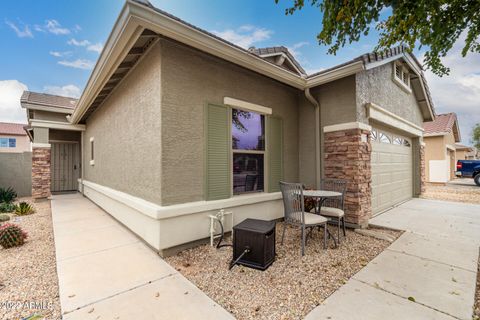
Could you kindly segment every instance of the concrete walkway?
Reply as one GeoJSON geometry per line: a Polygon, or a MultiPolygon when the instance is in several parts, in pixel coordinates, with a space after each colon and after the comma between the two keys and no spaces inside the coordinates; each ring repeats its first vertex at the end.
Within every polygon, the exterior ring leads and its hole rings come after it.
{"type": "Polygon", "coordinates": [[[78,194],[54,196],[51,202],[60,292],[60,300],[64,319],[72,320],[105,319],[197,319],[234,319],[231,315],[202,292],[163,260],[135,236],[89,200],[78,194]]]}
{"type": "Polygon", "coordinates": [[[399,229],[406,231],[401,237],[353,277],[321,305],[308,314],[306,319],[352,320],[357,319],[379,320],[388,319],[472,319],[476,279],[477,264],[480,242],[480,205],[458,203],[419,199],[414,199],[371,220],[372,224],[399,229]]]}

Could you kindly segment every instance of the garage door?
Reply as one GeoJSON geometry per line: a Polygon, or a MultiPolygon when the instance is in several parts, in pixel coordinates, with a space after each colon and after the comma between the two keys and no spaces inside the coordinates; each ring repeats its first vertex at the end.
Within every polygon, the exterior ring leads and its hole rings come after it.
{"type": "Polygon", "coordinates": [[[411,198],[413,194],[413,160],[411,139],[388,131],[383,129],[374,128],[371,135],[372,149],[372,210],[373,214],[377,214],[399,203],[411,198]]]}

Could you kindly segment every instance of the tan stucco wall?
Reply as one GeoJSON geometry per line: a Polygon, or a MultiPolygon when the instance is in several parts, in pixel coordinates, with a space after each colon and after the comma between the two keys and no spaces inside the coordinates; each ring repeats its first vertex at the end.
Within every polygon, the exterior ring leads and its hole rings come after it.
{"type": "Polygon", "coordinates": [[[292,88],[227,62],[168,40],[162,40],[162,125],[161,129],[162,143],[162,178],[161,182],[164,187],[162,191],[162,204],[167,205],[204,199],[204,108],[207,103],[222,104],[225,96],[231,97],[272,108],[274,116],[280,116],[283,120],[284,134],[283,138],[284,180],[291,181],[298,181],[298,90],[292,88]]]}
{"type": "Polygon", "coordinates": [[[84,137],[84,162],[85,178],[98,184],[131,194],[156,203],[161,203],[161,151],[160,73],[160,46],[156,45],[149,52],[111,94],[111,95],[95,113],[87,119],[87,127],[84,137]],[[93,166],[89,165],[90,155],[90,137],[94,137],[95,162],[93,166]]]}
{"type": "Polygon", "coordinates": [[[393,67],[392,62],[380,67],[360,72],[356,74],[356,86],[357,120],[361,122],[368,123],[365,104],[369,102],[374,103],[383,108],[421,127],[423,124],[423,117],[413,92],[408,93],[393,81],[392,77],[393,67]]]}
{"type": "Polygon", "coordinates": [[[19,153],[24,152],[31,151],[30,141],[28,137],[29,136],[5,135],[0,135],[0,138],[15,138],[16,140],[16,147],[14,148],[0,148],[0,153],[19,153]]]}
{"type": "Polygon", "coordinates": [[[66,118],[67,114],[45,111],[37,110],[33,110],[33,119],[36,120],[46,120],[50,121],[63,122],[67,123],[68,121],[66,118]]]}
{"type": "Polygon", "coordinates": [[[33,129],[33,133],[34,143],[40,143],[44,144],[49,143],[49,128],[44,128],[36,127],[34,128],[33,129]]]}
{"type": "Polygon", "coordinates": [[[430,160],[446,160],[446,147],[445,140],[444,136],[434,136],[432,137],[424,137],[423,140],[425,144],[425,154],[426,176],[426,180],[430,182],[430,173],[429,175],[430,169],[430,160]]]}
{"type": "Polygon", "coordinates": [[[465,160],[467,159],[467,155],[469,153],[465,150],[456,150],[456,161],[461,160],[465,160]]]}

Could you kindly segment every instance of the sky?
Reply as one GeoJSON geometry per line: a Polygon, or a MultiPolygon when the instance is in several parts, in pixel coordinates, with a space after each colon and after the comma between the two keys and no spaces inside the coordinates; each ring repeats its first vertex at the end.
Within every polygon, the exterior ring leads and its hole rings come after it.
{"type": "MultiPolygon", "coordinates": [[[[84,0],[80,1],[26,0],[0,1],[0,38],[3,44],[0,53],[0,121],[26,122],[25,111],[20,107],[19,98],[24,90],[79,97],[87,81],[124,2],[120,0],[84,0]]],[[[318,45],[316,35],[321,29],[322,13],[315,7],[308,6],[291,16],[283,14],[292,0],[280,0],[278,5],[274,0],[250,0],[234,1],[212,0],[151,0],[154,5],[183,19],[245,48],[252,46],[259,47],[286,45],[309,74],[344,62],[372,50],[375,46],[378,34],[373,31],[359,42],[345,46],[334,56],[326,54],[327,47],[318,45]]],[[[460,54],[461,44],[457,44],[443,62],[452,69],[450,76],[440,78],[427,71],[426,75],[437,113],[456,112],[459,118],[463,144],[469,144],[472,126],[480,121],[480,54],[475,54],[462,58],[460,54]]],[[[415,51],[420,60],[424,52],[415,51]]],[[[390,13],[386,9],[384,15],[390,13]]]]}

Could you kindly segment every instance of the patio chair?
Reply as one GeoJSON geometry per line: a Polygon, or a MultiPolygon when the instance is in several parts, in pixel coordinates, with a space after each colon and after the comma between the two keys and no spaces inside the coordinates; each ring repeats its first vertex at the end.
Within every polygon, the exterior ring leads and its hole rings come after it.
{"type": "Polygon", "coordinates": [[[285,231],[287,224],[299,227],[301,228],[302,245],[301,252],[303,257],[305,252],[306,236],[306,229],[311,228],[310,233],[313,228],[323,226],[324,228],[324,248],[326,248],[327,240],[327,225],[328,219],[319,215],[313,214],[305,211],[304,206],[303,185],[299,183],[292,183],[280,182],[280,187],[282,194],[284,206],[284,224],[281,243],[283,246],[285,231]]]}
{"type": "Polygon", "coordinates": [[[346,237],[345,223],[344,202],[345,195],[347,184],[346,180],[332,179],[323,179],[320,184],[320,189],[322,190],[333,191],[341,193],[341,196],[333,198],[329,198],[325,199],[323,203],[320,211],[320,215],[327,217],[331,219],[336,219],[337,224],[338,228],[338,243],[340,243],[340,229],[342,224],[343,232],[343,236],[346,237]]]}

